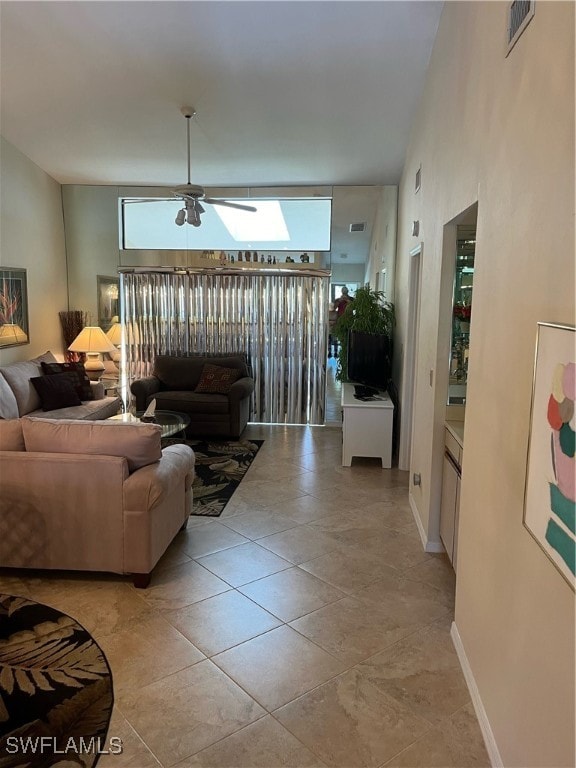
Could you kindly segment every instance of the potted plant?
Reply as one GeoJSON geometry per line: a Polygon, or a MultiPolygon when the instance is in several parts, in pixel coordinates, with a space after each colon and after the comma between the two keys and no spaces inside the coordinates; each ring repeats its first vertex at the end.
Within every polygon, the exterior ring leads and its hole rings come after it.
{"type": "Polygon", "coordinates": [[[385,363],[391,371],[392,349],[392,339],[395,322],[395,311],[393,303],[386,301],[384,292],[372,290],[367,283],[366,285],[357,289],[353,300],[349,303],[344,312],[336,321],[333,332],[340,342],[341,349],[338,355],[336,378],[340,381],[347,381],[348,357],[348,348],[350,331],[355,331],[382,336],[386,336],[388,340],[389,358],[385,363]]]}

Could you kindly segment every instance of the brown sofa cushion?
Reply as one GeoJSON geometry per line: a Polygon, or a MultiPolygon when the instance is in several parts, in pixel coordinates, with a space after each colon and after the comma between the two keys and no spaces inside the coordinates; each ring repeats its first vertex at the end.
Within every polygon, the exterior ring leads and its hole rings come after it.
{"type": "Polygon", "coordinates": [[[69,374],[78,395],[81,401],[86,401],[96,399],[89,379],[85,371],[84,364],[80,362],[48,363],[43,361],[41,364],[44,375],[55,375],[65,373],[69,374]]]}
{"type": "Polygon", "coordinates": [[[232,385],[241,375],[240,369],[230,368],[215,365],[207,362],[203,367],[199,382],[195,389],[195,393],[214,394],[228,394],[232,385]]]}
{"type": "Polygon", "coordinates": [[[189,414],[202,415],[214,414],[226,416],[230,413],[230,403],[229,398],[225,395],[219,395],[205,394],[188,391],[164,391],[159,393],[155,396],[157,410],[164,410],[182,412],[189,414]]]}
{"type": "Polygon", "coordinates": [[[187,390],[194,391],[199,383],[204,365],[208,362],[213,365],[240,370],[240,377],[249,375],[244,353],[228,356],[224,355],[215,357],[204,355],[181,357],[165,355],[156,356],[154,363],[154,375],[161,381],[164,388],[171,390],[187,390]]]}
{"type": "Polygon", "coordinates": [[[55,420],[27,417],[22,419],[22,426],[26,450],[30,452],[92,454],[99,455],[118,456],[126,458],[130,472],[160,460],[162,454],[161,445],[161,426],[154,424],[125,424],[115,421],[91,421],[55,420]]]}
{"type": "Polygon", "coordinates": [[[39,395],[42,409],[45,411],[57,410],[63,408],[81,405],[81,400],[74,385],[75,377],[68,373],[62,373],[57,375],[34,377],[30,380],[39,395]]]}
{"type": "Polygon", "coordinates": [[[25,445],[23,436],[22,427],[20,419],[4,420],[0,419],[0,451],[25,451],[25,445]]]}

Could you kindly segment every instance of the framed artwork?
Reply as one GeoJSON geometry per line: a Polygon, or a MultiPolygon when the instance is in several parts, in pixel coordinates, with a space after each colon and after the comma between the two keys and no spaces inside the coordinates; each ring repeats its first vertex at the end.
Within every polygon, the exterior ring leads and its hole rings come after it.
{"type": "Polygon", "coordinates": [[[98,325],[106,332],[114,322],[118,322],[120,312],[119,301],[119,277],[112,277],[97,275],[97,295],[98,325]]]}
{"type": "Polygon", "coordinates": [[[576,570],[576,504],[575,417],[574,402],[576,398],[575,327],[538,322],[531,412],[523,524],[574,590],[576,570]]]}
{"type": "Polygon", "coordinates": [[[26,270],[17,268],[0,267],[0,348],[9,347],[29,343],[28,304],[26,270]]]}

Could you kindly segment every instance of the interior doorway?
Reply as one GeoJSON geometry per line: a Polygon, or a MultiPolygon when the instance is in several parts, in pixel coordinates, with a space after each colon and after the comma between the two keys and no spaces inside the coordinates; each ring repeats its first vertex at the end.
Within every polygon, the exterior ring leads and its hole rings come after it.
{"type": "Polygon", "coordinates": [[[420,313],[421,275],[421,261],[423,253],[423,242],[410,251],[408,320],[406,344],[406,355],[403,376],[404,385],[403,408],[401,414],[400,442],[398,463],[399,469],[409,470],[413,437],[413,413],[416,383],[420,313]]]}

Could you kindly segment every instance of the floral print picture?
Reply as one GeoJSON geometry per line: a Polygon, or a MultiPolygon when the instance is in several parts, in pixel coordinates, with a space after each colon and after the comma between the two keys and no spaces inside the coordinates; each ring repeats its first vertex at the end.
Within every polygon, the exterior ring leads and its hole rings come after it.
{"type": "Polygon", "coordinates": [[[0,348],[29,343],[28,308],[26,277],[26,269],[1,267],[0,272],[0,348]]]}
{"type": "Polygon", "coordinates": [[[576,394],[575,331],[573,327],[539,323],[535,364],[530,435],[524,510],[524,524],[570,585],[575,589],[576,561],[576,471],[575,448],[576,423],[575,404],[576,394]]]}

